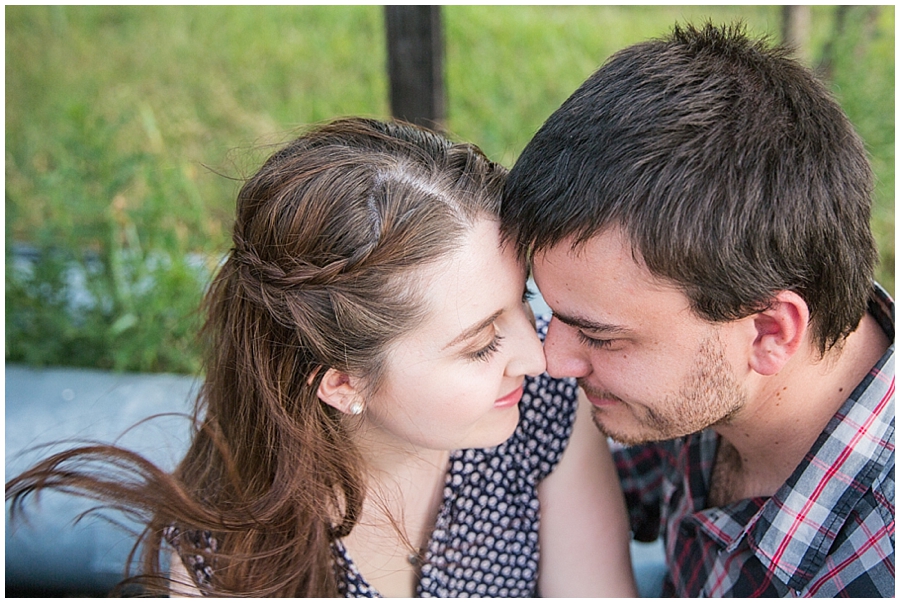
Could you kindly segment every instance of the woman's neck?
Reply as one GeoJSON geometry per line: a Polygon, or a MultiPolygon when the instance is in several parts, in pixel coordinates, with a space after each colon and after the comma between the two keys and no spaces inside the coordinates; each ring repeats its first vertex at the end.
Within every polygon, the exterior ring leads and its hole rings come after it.
{"type": "Polygon", "coordinates": [[[379,438],[361,437],[358,445],[367,465],[366,496],[361,516],[353,531],[342,541],[364,578],[384,596],[413,597],[418,579],[418,560],[427,547],[443,498],[443,488],[449,461],[449,451],[421,449],[390,444],[379,438]]]}

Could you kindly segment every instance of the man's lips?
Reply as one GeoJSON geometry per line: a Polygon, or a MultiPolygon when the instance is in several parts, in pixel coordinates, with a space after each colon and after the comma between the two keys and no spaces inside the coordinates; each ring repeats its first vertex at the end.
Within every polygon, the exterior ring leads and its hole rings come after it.
{"type": "Polygon", "coordinates": [[[495,401],[495,407],[500,408],[507,408],[518,404],[524,392],[524,386],[519,386],[510,393],[495,401]]]}
{"type": "Polygon", "coordinates": [[[588,400],[591,404],[597,407],[608,407],[613,406],[622,402],[620,399],[606,392],[597,391],[580,383],[579,384],[588,400]]]}

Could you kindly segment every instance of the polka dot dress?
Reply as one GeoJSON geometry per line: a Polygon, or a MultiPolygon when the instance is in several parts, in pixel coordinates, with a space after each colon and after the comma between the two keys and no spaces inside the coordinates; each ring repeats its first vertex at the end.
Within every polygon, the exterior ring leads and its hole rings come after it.
{"type": "MultiPolygon", "coordinates": [[[[520,409],[519,425],[511,438],[495,448],[458,450],[451,454],[443,495],[443,500],[421,568],[421,577],[415,593],[420,597],[536,597],[539,555],[538,532],[541,517],[536,487],[553,469],[561,457],[572,429],[576,404],[576,388],[573,380],[556,380],[544,375],[527,381],[520,409]]],[[[378,597],[380,593],[367,583],[340,542],[335,542],[335,548],[340,590],[348,597],[378,597]]],[[[543,337],[547,323],[540,322],[543,337]]]]}

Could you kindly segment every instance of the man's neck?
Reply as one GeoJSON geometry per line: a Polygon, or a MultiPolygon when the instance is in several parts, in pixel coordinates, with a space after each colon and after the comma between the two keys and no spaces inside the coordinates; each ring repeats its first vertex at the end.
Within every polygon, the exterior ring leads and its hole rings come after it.
{"type": "Polygon", "coordinates": [[[798,354],[776,375],[761,378],[744,409],[729,423],[714,427],[722,438],[714,470],[710,495],[710,506],[716,506],[747,498],[773,495],[791,475],[834,415],[891,343],[871,315],[866,315],[857,330],[850,334],[839,349],[832,350],[819,360],[812,349],[798,354]]]}

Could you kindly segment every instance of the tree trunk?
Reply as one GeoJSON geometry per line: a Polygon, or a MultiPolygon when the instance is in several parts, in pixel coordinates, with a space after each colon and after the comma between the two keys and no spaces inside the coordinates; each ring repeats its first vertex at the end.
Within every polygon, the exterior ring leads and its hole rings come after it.
{"type": "Polygon", "coordinates": [[[443,37],[440,6],[385,6],[385,12],[387,29],[388,66],[391,112],[394,117],[439,130],[443,128],[445,117],[445,98],[443,68],[443,37]]]}
{"type": "Polygon", "coordinates": [[[795,55],[800,61],[809,66],[811,62],[811,53],[809,47],[811,24],[811,8],[807,5],[782,6],[782,40],[784,44],[794,49],[795,55]]]}

